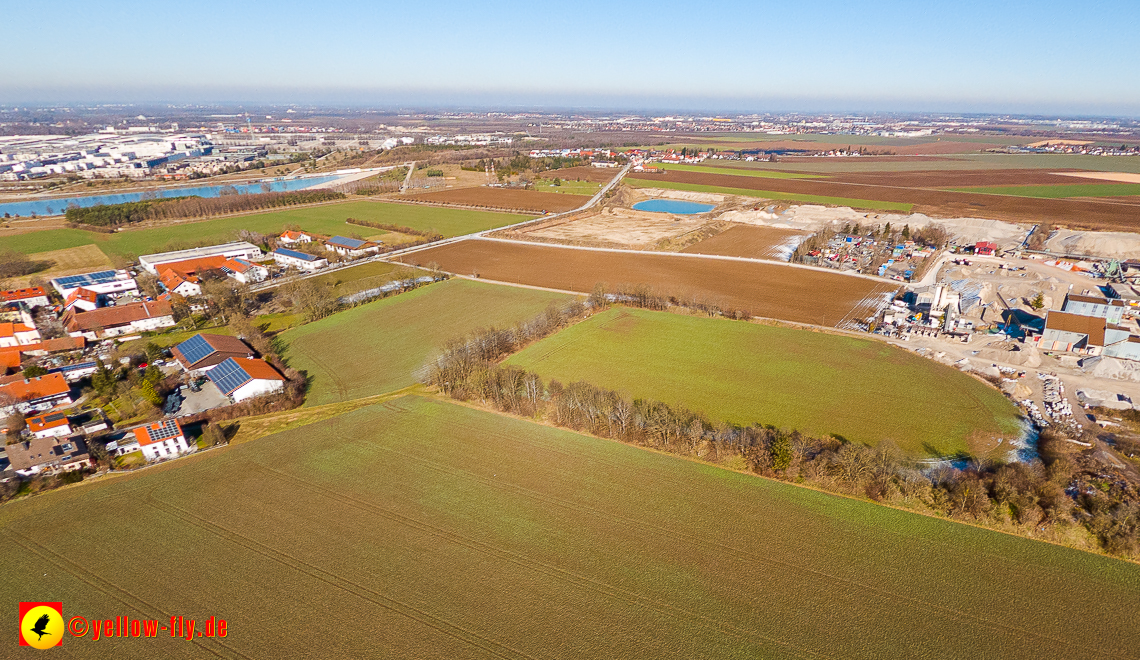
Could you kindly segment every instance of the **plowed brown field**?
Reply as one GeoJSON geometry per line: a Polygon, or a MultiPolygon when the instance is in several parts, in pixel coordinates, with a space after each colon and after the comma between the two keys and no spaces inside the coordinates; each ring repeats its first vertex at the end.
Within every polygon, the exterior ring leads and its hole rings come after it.
{"type": "Polygon", "coordinates": [[[661,174],[639,173],[636,178],[647,181],[657,180],[708,186],[863,199],[915,204],[913,211],[939,217],[979,217],[1013,222],[1036,223],[1045,221],[1076,228],[1140,232],[1140,200],[1133,201],[1123,198],[1112,200],[1031,198],[956,192],[896,186],[848,183],[837,180],[799,179],[778,179],[673,171],[661,174]]]}
{"type": "Polygon", "coordinates": [[[478,274],[481,278],[513,283],[587,293],[598,283],[605,283],[610,289],[643,284],[651,286],[656,293],[693,299],[722,307],[746,310],[753,315],[811,324],[837,326],[858,307],[862,316],[868,299],[878,293],[895,289],[891,284],[870,279],[789,266],[708,258],[698,258],[666,253],[627,253],[472,239],[414,253],[404,258],[407,263],[438,263],[442,270],[462,275],[478,274]]]}
{"type": "Polygon", "coordinates": [[[845,173],[834,175],[831,179],[840,182],[867,185],[896,186],[920,188],[951,188],[977,186],[1073,184],[1073,178],[1058,173],[1037,169],[1006,169],[1002,170],[926,171],[845,173]]]}
{"type": "Polygon", "coordinates": [[[500,209],[511,209],[536,212],[562,212],[577,208],[589,200],[588,196],[533,191],[527,190],[484,187],[470,187],[418,194],[406,196],[408,200],[500,209]]]}
{"type": "Polygon", "coordinates": [[[804,232],[793,230],[743,225],[737,225],[723,232],[685,248],[682,252],[699,254],[731,256],[753,258],[776,258],[780,256],[780,247],[793,237],[804,236],[804,232]]]}

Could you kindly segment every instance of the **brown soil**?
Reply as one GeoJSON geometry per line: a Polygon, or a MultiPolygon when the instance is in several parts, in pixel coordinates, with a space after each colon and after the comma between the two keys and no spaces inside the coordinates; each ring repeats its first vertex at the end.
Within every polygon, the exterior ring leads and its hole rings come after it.
{"type": "Polygon", "coordinates": [[[790,237],[806,235],[804,231],[743,225],[735,225],[724,232],[683,249],[682,252],[690,253],[757,258],[774,258],[780,255],[777,248],[786,242],[790,237]]]}
{"type": "Polygon", "coordinates": [[[579,166],[574,167],[545,171],[538,174],[540,177],[549,179],[558,178],[569,180],[580,180],[601,183],[607,183],[615,177],[618,170],[613,168],[597,168],[590,166],[579,166]]]}
{"type": "Polygon", "coordinates": [[[653,253],[619,253],[540,245],[528,245],[486,240],[467,240],[407,255],[407,263],[438,263],[443,270],[462,275],[474,275],[491,280],[586,293],[602,282],[612,289],[647,284],[658,294],[677,296],[729,309],[746,310],[753,315],[809,324],[835,326],[867,297],[893,288],[889,284],[852,276],[782,265],[687,257],[675,254],[653,253]]]}
{"type": "MultiPolygon", "coordinates": [[[[716,143],[715,147],[722,150],[798,150],[808,153],[814,153],[858,148],[874,152],[902,155],[934,155],[976,153],[993,148],[998,145],[986,143],[939,141],[908,145],[875,144],[871,145],[861,145],[857,141],[829,143],[790,139],[771,141],[749,141],[716,143]]],[[[699,138],[691,141],[695,147],[704,147],[699,138]]]]}
{"type": "Polygon", "coordinates": [[[1072,184],[1075,178],[1056,173],[1034,169],[1006,169],[997,170],[930,171],[845,173],[833,176],[830,180],[863,185],[897,186],[920,188],[950,188],[980,186],[1007,186],[1030,185],[1072,184]]]}
{"type": "Polygon", "coordinates": [[[862,163],[867,162],[932,162],[961,161],[959,159],[942,156],[930,156],[908,155],[884,156],[837,157],[832,158],[809,156],[781,156],[777,157],[779,162],[801,163],[814,162],[822,164],[840,162],[862,163]]]}
{"type": "Polygon", "coordinates": [[[1112,200],[1031,198],[852,183],[834,180],[777,179],[674,171],[661,174],[639,173],[636,178],[649,181],[658,180],[711,186],[896,202],[915,204],[914,211],[936,217],[978,217],[1020,223],[1037,223],[1045,221],[1069,227],[1099,230],[1140,231],[1140,199],[1116,198],[1112,200]]]}
{"type": "Polygon", "coordinates": [[[483,187],[472,187],[446,190],[405,196],[408,200],[502,209],[513,209],[536,212],[561,212],[578,208],[590,199],[586,196],[515,189],[483,187]]]}

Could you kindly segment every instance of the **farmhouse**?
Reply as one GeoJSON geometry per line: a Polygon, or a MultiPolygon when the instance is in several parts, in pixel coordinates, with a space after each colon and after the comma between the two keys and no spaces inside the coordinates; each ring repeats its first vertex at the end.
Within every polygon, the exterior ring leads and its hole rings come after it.
{"type": "Polygon", "coordinates": [[[148,425],[134,429],[135,438],[144,456],[148,461],[163,458],[170,458],[189,451],[189,446],[182,429],[176,421],[168,419],[152,423],[148,425]]]}
{"type": "Polygon", "coordinates": [[[364,255],[370,253],[376,253],[380,250],[380,245],[374,242],[338,236],[335,236],[325,241],[326,247],[342,255],[355,257],[364,255]]]}
{"type": "Polygon", "coordinates": [[[159,276],[160,281],[168,293],[175,294],[185,297],[197,296],[202,293],[199,279],[196,275],[183,273],[174,270],[169,268],[164,268],[159,276]]]}
{"type": "Polygon", "coordinates": [[[269,271],[265,267],[240,258],[235,259],[228,259],[221,265],[220,270],[233,279],[239,282],[247,284],[255,283],[263,281],[268,278],[269,271]]]}
{"type": "Polygon", "coordinates": [[[171,349],[173,356],[186,371],[197,372],[205,372],[230,358],[254,358],[254,353],[242,340],[231,336],[211,334],[198,334],[177,345],[171,349]]]}
{"type": "Polygon", "coordinates": [[[51,284],[65,301],[77,288],[85,288],[98,294],[113,295],[137,291],[137,283],[126,270],[107,270],[58,278],[51,281],[51,284]]]}
{"type": "Polygon", "coordinates": [[[101,308],[93,311],[78,313],[73,309],[65,312],[61,320],[72,337],[83,336],[90,340],[158,329],[175,325],[170,303],[165,301],[156,301],[101,308]]]}
{"type": "Polygon", "coordinates": [[[28,418],[27,423],[28,429],[36,439],[67,436],[71,434],[71,428],[69,420],[65,414],[58,412],[53,412],[28,418]]]}
{"type": "Polygon", "coordinates": [[[313,255],[284,248],[277,248],[270,254],[280,266],[312,271],[328,266],[328,260],[313,255]]]}
{"type": "Polygon", "coordinates": [[[250,358],[240,359],[228,358],[216,367],[207,372],[206,376],[225,394],[229,396],[236,402],[282,390],[285,380],[273,367],[263,360],[250,358]]]}
{"type": "Polygon", "coordinates": [[[13,347],[29,345],[39,342],[40,338],[40,334],[36,328],[27,326],[22,323],[0,322],[0,348],[7,347],[13,347]]]}
{"type": "Polygon", "coordinates": [[[46,436],[7,446],[7,454],[12,468],[21,476],[31,476],[41,473],[66,472],[90,467],[93,463],[82,440],[78,438],[70,439],[54,436],[46,436]]]}
{"type": "Polygon", "coordinates": [[[49,305],[49,299],[45,290],[41,287],[30,287],[21,289],[0,291],[0,305],[11,303],[21,302],[31,308],[49,305]]]}
{"type": "Polygon", "coordinates": [[[209,257],[221,257],[225,259],[239,258],[249,260],[256,260],[262,257],[261,249],[249,242],[235,242],[227,244],[140,256],[139,263],[146,270],[154,275],[159,275],[159,266],[209,257]]]}
{"type": "Polygon", "coordinates": [[[1121,324],[1124,313],[1128,308],[1127,303],[1122,300],[1111,300],[1096,296],[1070,294],[1066,295],[1062,311],[1078,315],[1103,318],[1110,324],[1121,324]]]}
{"type": "Polygon", "coordinates": [[[278,243],[288,244],[307,243],[313,241],[313,236],[304,232],[291,230],[287,230],[278,237],[278,243]]]}
{"type": "Polygon", "coordinates": [[[57,373],[0,384],[0,414],[9,414],[14,410],[25,413],[32,411],[45,411],[57,406],[71,404],[70,388],[64,377],[57,373]]]}
{"type": "Polygon", "coordinates": [[[105,307],[105,296],[85,287],[81,287],[74,290],[65,300],[64,310],[75,308],[81,311],[92,311],[101,306],[101,302],[105,307]]]}

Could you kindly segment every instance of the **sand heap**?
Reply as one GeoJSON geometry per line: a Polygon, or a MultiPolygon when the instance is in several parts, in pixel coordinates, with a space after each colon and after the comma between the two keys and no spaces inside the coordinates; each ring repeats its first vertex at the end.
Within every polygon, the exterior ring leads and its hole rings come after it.
{"type": "Polygon", "coordinates": [[[1118,259],[1134,258],[1140,254],[1140,234],[1120,232],[1082,232],[1067,230],[1056,230],[1046,244],[1046,248],[1055,253],[1072,255],[1085,254],[1118,259]]]}
{"type": "Polygon", "coordinates": [[[1140,362],[1109,357],[1103,357],[1094,363],[1090,369],[1085,370],[1086,374],[1096,377],[1131,382],[1140,382],[1140,362]]]}

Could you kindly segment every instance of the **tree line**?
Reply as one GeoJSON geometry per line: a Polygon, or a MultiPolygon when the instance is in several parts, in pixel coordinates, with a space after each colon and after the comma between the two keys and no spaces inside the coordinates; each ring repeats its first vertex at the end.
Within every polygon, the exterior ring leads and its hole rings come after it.
{"type": "Polygon", "coordinates": [[[425,381],[454,399],[475,402],[502,412],[543,420],[561,427],[694,458],[778,479],[934,515],[952,518],[1028,536],[1132,558],[1140,557],[1140,491],[1125,479],[1108,478],[1059,430],[1045,429],[1038,440],[1039,458],[1027,462],[973,461],[963,470],[944,463],[927,465],[909,458],[888,441],[872,446],[851,442],[839,435],[813,435],[760,422],[744,426],[711,419],[686,407],[632,397],[585,382],[561,383],[499,362],[526,345],[588,316],[593,307],[576,303],[562,307],[550,307],[544,314],[509,328],[489,328],[446,343],[442,355],[430,365],[425,381]]]}
{"type": "Polygon", "coordinates": [[[65,214],[66,220],[71,224],[110,227],[156,220],[207,217],[280,207],[327,202],[346,198],[344,193],[326,190],[303,190],[288,192],[266,192],[258,194],[226,194],[212,198],[190,197],[144,200],[111,205],[99,205],[85,208],[75,207],[68,208],[65,214]]]}
{"type": "Polygon", "coordinates": [[[418,236],[429,238],[434,241],[444,239],[443,235],[432,230],[421,230],[393,224],[367,221],[355,219],[350,217],[346,219],[346,223],[361,226],[378,229],[386,231],[418,236]]]}

